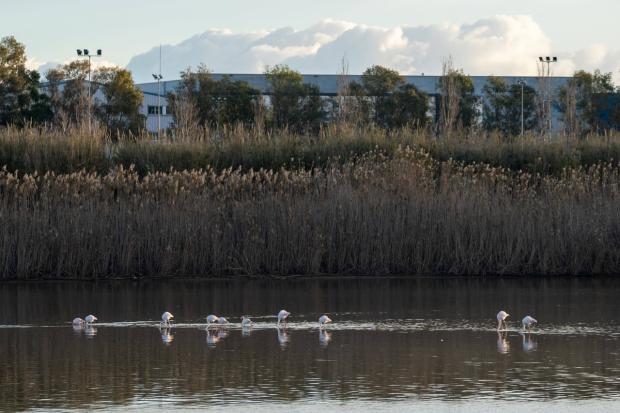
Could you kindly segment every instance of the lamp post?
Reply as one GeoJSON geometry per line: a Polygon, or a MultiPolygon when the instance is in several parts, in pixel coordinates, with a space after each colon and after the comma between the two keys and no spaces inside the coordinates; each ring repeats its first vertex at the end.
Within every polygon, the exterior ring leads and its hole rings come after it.
{"type": "Polygon", "coordinates": [[[548,125],[549,133],[551,133],[552,125],[552,115],[551,108],[552,100],[551,95],[550,74],[550,70],[551,64],[559,62],[556,56],[551,57],[549,56],[544,57],[539,57],[539,62],[541,63],[543,70],[543,76],[546,76],[547,80],[547,97],[549,101],[548,104],[548,125]],[[547,70],[545,75],[544,67],[545,63],[547,66],[547,70]]]}
{"type": "Polygon", "coordinates": [[[91,58],[96,57],[102,57],[102,50],[97,48],[96,54],[90,54],[89,49],[77,49],[77,53],[78,57],[87,57],[89,65],[88,66],[88,117],[89,131],[91,131],[91,72],[91,58]]]}
{"type": "Polygon", "coordinates": [[[525,81],[521,79],[521,80],[518,81],[518,83],[521,87],[521,137],[525,136],[524,135],[524,91],[525,81]]]}
{"type": "Polygon", "coordinates": [[[161,122],[161,104],[160,99],[161,95],[160,88],[160,83],[163,78],[163,77],[160,72],[159,74],[152,74],[153,78],[157,81],[157,135],[158,139],[160,138],[161,122]]]}

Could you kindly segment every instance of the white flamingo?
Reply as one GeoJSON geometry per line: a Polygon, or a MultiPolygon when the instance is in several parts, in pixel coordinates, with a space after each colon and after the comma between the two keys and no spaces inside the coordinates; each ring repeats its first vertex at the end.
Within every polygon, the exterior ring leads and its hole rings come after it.
{"type": "Polygon", "coordinates": [[[532,326],[537,323],[537,320],[532,317],[528,315],[522,319],[522,322],[523,330],[531,332],[532,326]]]}
{"type": "Polygon", "coordinates": [[[507,325],[506,320],[509,316],[510,315],[506,312],[502,310],[497,315],[498,325],[497,329],[498,331],[502,329],[502,325],[504,330],[507,330],[507,325]]]}
{"type": "Polygon", "coordinates": [[[224,317],[219,317],[217,321],[218,323],[218,324],[222,325],[229,324],[229,321],[224,317]]]}
{"type": "Polygon", "coordinates": [[[279,324],[284,321],[286,323],[287,320],[290,315],[290,312],[287,311],[283,309],[283,310],[280,311],[277,316],[277,324],[279,324]]]}
{"type": "Polygon", "coordinates": [[[241,324],[243,328],[247,328],[251,327],[253,323],[250,318],[246,317],[247,316],[242,316],[241,319],[241,324]]]}
{"type": "Polygon", "coordinates": [[[160,324],[161,325],[168,327],[172,326],[171,325],[171,321],[174,317],[172,313],[165,311],[162,315],[162,320],[160,324]]]}
{"type": "Polygon", "coordinates": [[[94,323],[99,319],[93,315],[87,315],[84,320],[86,324],[92,324],[94,323]]]}
{"type": "Polygon", "coordinates": [[[206,317],[207,325],[208,326],[212,325],[210,324],[218,323],[219,317],[215,315],[209,315],[206,317]]]}
{"type": "Polygon", "coordinates": [[[320,327],[324,327],[327,324],[332,323],[332,320],[326,315],[322,315],[319,319],[319,323],[320,327]]]}
{"type": "Polygon", "coordinates": [[[86,323],[84,319],[78,317],[73,319],[72,324],[75,327],[83,327],[85,324],[86,323]]]}

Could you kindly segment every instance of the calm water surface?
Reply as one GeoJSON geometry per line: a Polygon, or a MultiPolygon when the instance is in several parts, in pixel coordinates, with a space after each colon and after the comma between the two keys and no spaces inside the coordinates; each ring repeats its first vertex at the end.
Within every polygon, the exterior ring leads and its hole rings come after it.
{"type": "Polygon", "coordinates": [[[203,409],[264,412],[329,410],[354,411],[496,411],[501,408],[511,411],[620,411],[620,279],[539,279],[417,278],[409,279],[332,279],[281,281],[210,281],[0,284],[0,410],[79,411],[101,410],[136,411],[203,409]],[[206,330],[203,317],[213,313],[227,316],[234,323],[226,328],[206,330]],[[74,331],[69,320],[92,313],[101,320],[95,328],[74,331]],[[525,336],[518,331],[518,321],[529,313],[541,322],[535,332],[525,336]],[[495,315],[502,308],[511,314],[508,333],[497,334],[495,315]],[[283,307],[293,313],[286,329],[275,328],[275,314],[283,307]],[[165,309],[174,313],[176,322],[170,330],[159,330],[159,318],[165,309]],[[315,320],[324,312],[335,320],[326,330],[320,330],[315,320]],[[254,328],[244,331],[238,323],[241,315],[249,315],[255,322],[254,328]]]}

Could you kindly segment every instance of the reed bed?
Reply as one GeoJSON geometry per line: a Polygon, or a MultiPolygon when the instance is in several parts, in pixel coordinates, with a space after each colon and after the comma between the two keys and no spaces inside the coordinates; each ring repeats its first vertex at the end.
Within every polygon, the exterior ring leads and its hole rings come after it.
{"type": "Polygon", "coordinates": [[[390,155],[377,148],[352,160],[331,160],[323,166],[272,169],[208,168],[188,171],[153,172],[142,176],[134,169],[118,165],[105,174],[85,170],[69,173],[18,173],[5,168],[0,173],[0,277],[5,279],[52,278],[169,277],[189,276],[212,277],[231,275],[335,275],[444,274],[584,275],[617,274],[620,267],[620,215],[618,209],[620,170],[618,163],[600,162],[587,167],[565,168],[555,175],[518,171],[486,164],[436,160],[427,150],[398,146],[390,155]]]}
{"type": "Polygon", "coordinates": [[[391,131],[372,127],[358,127],[350,125],[330,125],[321,130],[318,135],[298,135],[285,130],[265,131],[244,128],[200,129],[192,134],[182,133],[183,140],[171,136],[156,140],[150,135],[128,136],[112,141],[103,129],[90,132],[77,128],[68,128],[64,130],[35,128],[0,128],[0,167],[6,166],[8,171],[26,173],[39,173],[54,172],[58,174],[78,172],[83,170],[105,174],[118,167],[133,168],[141,176],[157,172],[206,169],[210,167],[220,171],[230,168],[255,169],[306,169],[323,168],[337,160],[341,163],[352,161],[371,151],[379,151],[392,157],[400,146],[424,150],[440,161],[457,160],[468,164],[483,163],[516,171],[558,175],[566,168],[586,167],[603,162],[614,162],[620,160],[620,135],[614,134],[589,136],[577,139],[559,135],[542,137],[534,135],[508,138],[486,133],[464,132],[449,139],[436,138],[429,130],[403,129],[391,131]]]}

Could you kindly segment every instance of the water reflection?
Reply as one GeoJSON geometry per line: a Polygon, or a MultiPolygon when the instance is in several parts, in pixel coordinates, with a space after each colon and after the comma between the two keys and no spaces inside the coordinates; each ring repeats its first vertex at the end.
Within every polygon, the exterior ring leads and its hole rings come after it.
{"type": "Polygon", "coordinates": [[[326,330],[322,328],[320,329],[319,330],[319,342],[323,347],[327,347],[332,338],[332,333],[331,333],[326,330]]]}
{"type": "Polygon", "coordinates": [[[160,330],[162,342],[166,345],[170,345],[173,341],[174,340],[174,336],[172,333],[172,329],[169,327],[165,327],[160,330]]]}
{"type": "Polygon", "coordinates": [[[316,400],[337,405],[359,400],[381,403],[399,399],[409,403],[400,410],[413,410],[418,399],[466,404],[484,401],[494,404],[504,400],[551,401],[620,401],[620,321],[612,318],[602,321],[601,314],[617,314],[620,280],[548,279],[425,279],[338,280],[257,282],[218,282],[62,284],[0,284],[0,411],[78,411],[136,409],[147,411],[162,409],[162,400],[190,410],[213,407],[229,410],[229,403],[285,403],[292,410],[316,411],[316,400]],[[172,310],[179,321],[171,331],[161,330],[161,343],[154,334],[156,322],[111,322],[101,325],[95,340],[85,340],[85,329],[68,329],[65,321],[94,307],[105,320],[150,320],[164,305],[172,310]],[[545,330],[519,337],[516,331],[496,333],[495,313],[501,306],[512,314],[534,313],[545,317],[545,330]],[[186,320],[202,320],[214,307],[233,317],[251,312],[256,323],[250,331],[237,324],[205,331],[204,324],[190,324],[186,320]],[[274,341],[273,302],[292,311],[296,319],[285,329],[277,329],[274,341]],[[338,323],[317,332],[315,315],[329,307],[338,323]]]}
{"type": "Polygon", "coordinates": [[[242,326],[242,336],[245,337],[250,337],[252,333],[252,326],[250,325],[246,325],[242,326]]]}
{"type": "Polygon", "coordinates": [[[290,338],[288,333],[286,330],[286,328],[282,328],[278,326],[277,329],[277,338],[280,345],[282,349],[286,348],[290,342],[290,338]]]}
{"type": "Polygon", "coordinates": [[[497,351],[501,354],[508,354],[510,351],[510,345],[507,339],[509,334],[505,331],[498,331],[497,334],[497,351]]]}
{"type": "Polygon", "coordinates": [[[523,350],[527,353],[534,351],[536,351],[538,347],[538,344],[535,338],[531,333],[527,333],[521,332],[522,337],[523,341],[522,342],[523,350]]]}
{"type": "Polygon", "coordinates": [[[97,334],[97,328],[91,325],[86,325],[83,331],[86,338],[92,338],[96,336],[97,334]]]}
{"type": "Polygon", "coordinates": [[[206,331],[206,338],[207,346],[214,349],[221,339],[219,336],[218,332],[207,328],[206,331]]]}

